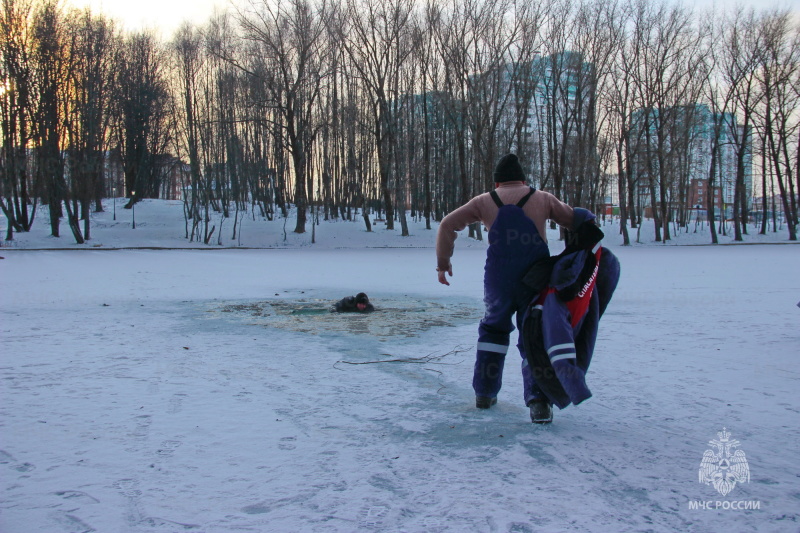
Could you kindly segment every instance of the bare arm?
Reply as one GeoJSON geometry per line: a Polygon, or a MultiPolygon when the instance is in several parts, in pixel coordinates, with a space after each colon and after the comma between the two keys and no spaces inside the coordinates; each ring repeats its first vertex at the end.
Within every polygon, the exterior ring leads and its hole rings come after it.
{"type": "Polygon", "coordinates": [[[478,203],[474,197],[470,202],[448,214],[440,223],[437,235],[436,248],[438,281],[443,284],[449,285],[445,275],[448,274],[452,277],[452,266],[450,260],[453,254],[454,244],[457,237],[457,232],[462,230],[468,225],[472,223],[481,221],[481,214],[478,203]]]}
{"type": "Polygon", "coordinates": [[[549,218],[558,224],[568,229],[572,229],[573,219],[574,217],[573,208],[562,202],[553,195],[549,195],[549,218]]]}

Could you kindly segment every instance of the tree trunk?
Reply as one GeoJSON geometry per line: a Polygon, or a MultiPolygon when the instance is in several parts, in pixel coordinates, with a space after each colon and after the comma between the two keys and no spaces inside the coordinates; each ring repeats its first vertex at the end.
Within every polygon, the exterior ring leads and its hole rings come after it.
{"type": "Polygon", "coordinates": [[[712,244],[718,244],[718,238],[715,223],[715,192],[714,188],[717,160],[718,149],[717,145],[718,141],[718,136],[715,132],[714,138],[712,139],[710,168],[708,177],[707,218],[710,226],[711,238],[712,244]]]}
{"type": "Polygon", "coordinates": [[[368,205],[367,204],[366,196],[362,196],[362,216],[364,220],[367,232],[372,232],[372,225],[369,219],[368,205]]]}
{"type": "Polygon", "coordinates": [[[623,246],[630,246],[630,240],[628,232],[627,221],[628,212],[626,199],[627,189],[625,182],[625,173],[622,155],[622,149],[617,148],[618,187],[618,191],[620,202],[620,213],[619,215],[620,231],[623,237],[623,246]]]}
{"type": "Polygon", "coordinates": [[[768,205],[767,188],[767,167],[766,137],[762,135],[762,173],[761,177],[762,187],[762,214],[761,227],[759,234],[765,235],[767,231],[767,219],[769,204],[768,205]]]}

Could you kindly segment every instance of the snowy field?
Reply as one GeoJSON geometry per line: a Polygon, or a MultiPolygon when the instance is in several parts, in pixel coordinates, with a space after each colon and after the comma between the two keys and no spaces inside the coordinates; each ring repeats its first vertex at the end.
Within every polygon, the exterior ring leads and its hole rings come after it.
{"type": "MultiPolygon", "coordinates": [[[[363,220],[356,209],[353,221],[336,220],[320,221],[313,234],[309,216],[306,234],[293,234],[297,215],[292,211],[287,219],[280,217],[268,221],[259,216],[253,217],[252,212],[237,214],[236,232],[234,236],[234,212],[228,219],[211,212],[208,226],[215,229],[207,246],[199,239],[188,241],[182,201],[144,199],[136,204],[135,211],[121,208],[127,200],[123,198],[114,201],[109,199],[104,202],[105,212],[91,213],[90,240],[81,245],[77,245],[66,222],[62,220],[59,239],[50,235],[49,216],[47,206],[39,206],[32,230],[27,233],[15,233],[13,241],[0,240],[0,252],[4,249],[66,249],[171,248],[191,249],[246,248],[298,248],[309,247],[329,249],[390,247],[394,248],[433,247],[434,231],[425,229],[424,220],[415,220],[409,216],[410,235],[402,238],[399,223],[395,223],[395,231],[387,231],[384,221],[374,221],[372,232],[367,233],[363,220]]],[[[655,243],[652,220],[645,220],[641,230],[630,229],[630,239],[634,246],[648,246],[705,245],[711,242],[710,229],[703,223],[690,222],[689,230],[671,227],[671,240],[664,243],[655,243]]],[[[787,226],[779,224],[778,230],[774,233],[771,226],[767,235],[758,235],[759,227],[751,226],[744,240],[749,244],[786,243],[788,238],[787,226]]],[[[601,222],[607,237],[605,243],[608,247],[623,243],[618,226],[609,219],[601,222]]],[[[726,227],[718,230],[720,244],[733,244],[732,224],[728,223],[726,227]]],[[[459,239],[457,246],[485,250],[485,243],[459,239]]],[[[5,239],[7,224],[6,218],[0,215],[0,239],[5,239]]],[[[558,231],[551,231],[548,238],[557,240],[558,231]]]]}
{"type": "MultiPolygon", "coordinates": [[[[552,426],[533,426],[523,403],[518,354],[511,349],[498,404],[488,411],[475,410],[471,379],[478,320],[482,313],[483,244],[459,238],[451,287],[436,283],[433,233],[414,225],[410,239],[382,229],[367,235],[361,223],[321,223],[314,247],[303,237],[266,232],[255,243],[256,227],[245,225],[241,246],[276,246],[282,249],[102,250],[139,246],[179,245],[184,231],[161,215],[148,220],[146,203],[137,212],[137,229],[112,223],[99,214],[93,240],[80,251],[0,249],[0,494],[0,532],[355,532],[614,532],[619,531],[800,532],[800,319],[797,245],[721,246],[618,246],[616,234],[606,240],[622,263],[622,280],[603,320],[588,383],[595,396],[580,406],[557,411],[552,426]],[[751,478],[725,496],[697,480],[702,457],[725,427],[746,454],[751,478]],[[364,290],[379,309],[370,316],[340,316],[321,312],[333,300],[364,290]]],[[[16,248],[72,248],[65,223],[60,240],[46,236],[46,228],[18,237],[16,248]]]]}

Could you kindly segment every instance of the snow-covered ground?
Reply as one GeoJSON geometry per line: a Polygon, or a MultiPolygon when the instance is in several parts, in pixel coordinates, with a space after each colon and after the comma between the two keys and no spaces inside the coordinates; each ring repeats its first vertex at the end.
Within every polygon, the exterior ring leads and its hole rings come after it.
{"type": "MultiPolygon", "coordinates": [[[[800,531],[800,367],[800,287],[797,245],[727,246],[617,246],[617,235],[606,240],[622,262],[622,280],[603,320],[588,383],[595,396],[581,405],[556,412],[552,426],[532,426],[522,399],[518,354],[512,349],[498,405],[487,411],[475,410],[471,379],[478,318],[482,312],[483,243],[459,238],[451,287],[436,283],[433,233],[414,223],[410,239],[381,228],[367,235],[361,222],[321,223],[313,246],[309,236],[276,233],[283,221],[245,223],[241,246],[274,246],[280,249],[100,250],[104,248],[185,246],[182,215],[168,219],[161,203],[137,205],[137,229],[107,213],[96,215],[93,241],[76,251],[2,249],[0,265],[0,528],[1,532],[350,531],[438,532],[800,531]],[[724,495],[697,480],[702,457],[725,427],[746,454],[751,478],[724,495]],[[361,290],[368,292],[379,310],[365,317],[319,313],[334,300],[361,290]]],[[[17,248],[76,248],[65,224],[60,239],[48,237],[46,227],[16,238],[17,248]]]]}
{"type": "MultiPolygon", "coordinates": [[[[76,244],[68,225],[62,220],[59,238],[51,236],[47,206],[39,206],[32,231],[25,233],[15,233],[13,241],[0,240],[0,251],[5,248],[18,249],[60,249],[175,248],[193,249],[244,248],[284,248],[313,247],[318,249],[391,247],[431,247],[434,238],[431,230],[426,230],[424,220],[415,220],[409,216],[410,235],[402,238],[398,222],[394,231],[387,230],[384,222],[378,221],[374,223],[372,232],[368,232],[357,209],[353,221],[338,220],[320,221],[313,233],[310,218],[305,235],[293,233],[297,216],[292,211],[288,218],[276,217],[271,222],[259,216],[253,217],[252,211],[237,215],[237,229],[234,237],[234,213],[224,220],[220,213],[210,213],[208,226],[215,229],[207,246],[199,239],[187,240],[187,226],[180,201],[146,199],[137,203],[134,210],[122,208],[126,199],[114,200],[104,201],[105,212],[91,213],[90,240],[81,245],[76,244]]],[[[711,243],[711,234],[706,224],[692,222],[688,229],[671,227],[671,239],[665,243],[656,243],[652,220],[645,220],[641,230],[629,229],[630,239],[634,246],[704,245],[711,243]]],[[[767,235],[758,235],[759,227],[751,225],[744,241],[749,244],[784,243],[788,242],[788,232],[784,223],[775,233],[771,225],[767,235]]],[[[606,245],[613,246],[623,243],[617,222],[610,219],[602,224],[606,235],[606,245]]],[[[725,235],[720,227],[719,244],[733,244],[732,228],[729,222],[725,235]]],[[[485,243],[460,239],[459,246],[476,247],[485,250],[485,243]]],[[[0,239],[6,238],[7,219],[0,215],[0,239]]],[[[557,236],[559,231],[550,231],[550,237],[557,236]]]]}

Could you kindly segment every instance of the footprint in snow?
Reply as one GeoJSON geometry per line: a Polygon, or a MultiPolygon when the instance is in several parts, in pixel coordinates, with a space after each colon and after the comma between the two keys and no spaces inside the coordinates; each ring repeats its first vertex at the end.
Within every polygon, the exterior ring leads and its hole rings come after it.
{"type": "Polygon", "coordinates": [[[25,462],[26,463],[19,464],[15,466],[14,467],[15,470],[19,472],[28,472],[33,470],[36,468],[33,464],[25,462]]]}
{"type": "Polygon", "coordinates": [[[163,441],[157,452],[158,455],[164,457],[171,457],[174,453],[177,448],[182,444],[180,441],[171,440],[163,441]]]}
{"type": "Polygon", "coordinates": [[[71,490],[62,491],[56,492],[54,494],[64,499],[72,502],[76,502],[86,504],[90,504],[99,503],[99,500],[84,492],[80,491],[71,490]]]}
{"type": "Polygon", "coordinates": [[[296,448],[296,445],[292,442],[296,441],[296,437],[285,437],[280,439],[282,441],[278,444],[279,449],[286,450],[292,450],[296,448]]]}
{"type": "Polygon", "coordinates": [[[6,464],[10,466],[10,468],[22,473],[29,472],[37,468],[33,464],[26,462],[22,463],[18,463],[16,459],[10,454],[3,450],[0,450],[0,464],[6,464]]]}
{"type": "Polygon", "coordinates": [[[49,514],[49,518],[53,521],[59,524],[61,528],[66,531],[78,533],[90,533],[96,531],[93,527],[87,524],[77,517],[62,511],[55,511],[49,514]]]}
{"type": "Polygon", "coordinates": [[[170,414],[176,414],[182,412],[182,407],[183,399],[187,394],[177,393],[172,396],[169,401],[169,405],[167,411],[170,414]]]}
{"type": "Polygon", "coordinates": [[[359,519],[360,527],[368,529],[381,529],[384,521],[389,510],[389,506],[387,505],[377,503],[362,508],[359,519]]]}
{"type": "Polygon", "coordinates": [[[138,488],[138,482],[133,479],[123,479],[116,482],[113,486],[124,496],[130,499],[133,498],[137,498],[143,494],[138,488]]]}
{"type": "Polygon", "coordinates": [[[151,415],[140,415],[135,418],[135,427],[130,436],[134,437],[138,439],[142,439],[147,437],[149,433],[149,429],[152,423],[151,415]]]}

